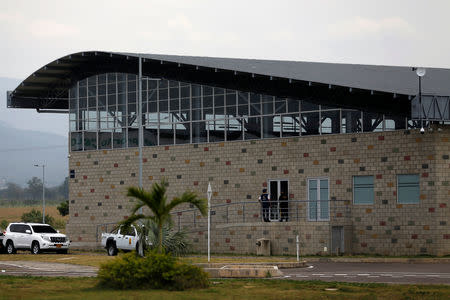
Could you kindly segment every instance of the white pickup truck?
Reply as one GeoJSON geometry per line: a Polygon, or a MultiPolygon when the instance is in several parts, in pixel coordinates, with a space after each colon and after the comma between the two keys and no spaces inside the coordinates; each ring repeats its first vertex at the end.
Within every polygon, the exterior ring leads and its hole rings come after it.
{"type": "Polygon", "coordinates": [[[135,227],[131,226],[128,230],[124,232],[122,227],[118,227],[109,233],[102,233],[101,239],[101,243],[102,247],[106,248],[107,252],[109,256],[113,256],[117,255],[118,249],[128,251],[137,250],[139,246],[139,239],[137,231],[135,227]]]}
{"type": "Polygon", "coordinates": [[[1,254],[4,250],[3,243],[4,234],[1,230],[0,233],[0,252],[1,254]]]}

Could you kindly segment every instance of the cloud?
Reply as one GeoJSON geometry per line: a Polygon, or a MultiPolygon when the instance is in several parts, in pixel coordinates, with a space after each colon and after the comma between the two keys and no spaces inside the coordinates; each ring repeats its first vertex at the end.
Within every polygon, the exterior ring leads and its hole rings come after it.
{"type": "Polygon", "coordinates": [[[38,20],[31,23],[28,29],[32,36],[38,38],[57,38],[72,37],[78,34],[79,32],[78,28],[68,25],[60,23],[50,20],[38,20]]]}
{"type": "Polygon", "coordinates": [[[337,23],[328,26],[328,32],[330,36],[338,38],[358,38],[376,35],[404,35],[411,36],[415,31],[413,26],[403,19],[399,17],[395,17],[379,19],[371,19],[359,16],[337,23]]]}

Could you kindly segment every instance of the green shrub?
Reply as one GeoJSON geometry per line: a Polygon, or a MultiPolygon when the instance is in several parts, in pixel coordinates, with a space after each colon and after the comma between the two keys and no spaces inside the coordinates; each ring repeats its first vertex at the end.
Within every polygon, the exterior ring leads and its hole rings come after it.
{"type": "Polygon", "coordinates": [[[0,229],[6,230],[6,229],[9,224],[9,223],[8,221],[3,219],[0,223],[0,229]]]}
{"type": "Polygon", "coordinates": [[[98,273],[99,283],[101,286],[119,289],[154,289],[183,290],[193,288],[204,288],[209,285],[208,276],[205,272],[198,267],[178,262],[171,254],[159,254],[154,251],[148,252],[146,257],[140,257],[133,253],[129,253],[117,258],[112,261],[102,265],[98,273]]]}
{"type": "MultiPolygon", "coordinates": [[[[21,219],[22,222],[31,223],[42,223],[42,212],[37,210],[33,208],[30,212],[22,214],[21,219]]],[[[54,225],[55,221],[53,217],[47,214],[46,213],[45,220],[46,224],[48,224],[52,226],[54,225]]]]}

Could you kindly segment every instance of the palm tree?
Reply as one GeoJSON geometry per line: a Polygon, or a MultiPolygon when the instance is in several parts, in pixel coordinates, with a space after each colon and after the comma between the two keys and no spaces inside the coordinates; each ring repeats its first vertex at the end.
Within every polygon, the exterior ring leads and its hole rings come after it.
{"type": "Polygon", "coordinates": [[[168,184],[163,178],[160,183],[154,183],[149,191],[145,191],[143,188],[129,187],[128,190],[127,196],[135,198],[139,200],[131,212],[131,216],[127,219],[121,222],[124,226],[128,226],[138,221],[152,220],[157,224],[159,233],[158,252],[161,253],[163,246],[163,224],[171,222],[171,218],[170,211],[180,204],[187,203],[192,204],[200,211],[203,216],[206,216],[207,212],[207,200],[203,198],[199,198],[196,193],[189,191],[184,192],[180,197],[174,197],[168,204],[166,193],[168,184]],[[151,215],[146,215],[139,213],[143,207],[147,207],[151,210],[151,215]]]}

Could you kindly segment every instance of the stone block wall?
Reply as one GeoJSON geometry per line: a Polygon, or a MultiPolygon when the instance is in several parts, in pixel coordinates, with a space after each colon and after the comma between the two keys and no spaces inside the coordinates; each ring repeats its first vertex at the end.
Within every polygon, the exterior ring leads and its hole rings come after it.
{"type": "MultiPolygon", "coordinates": [[[[169,199],[188,189],[205,196],[209,181],[213,189],[212,205],[222,204],[228,206],[228,223],[225,222],[224,212],[218,209],[213,221],[211,251],[223,253],[256,253],[255,239],[266,236],[271,239],[273,254],[295,254],[295,235],[300,234],[301,253],[312,254],[323,251],[323,247],[331,248],[331,226],[344,226],[345,252],[398,255],[429,254],[441,255],[450,254],[450,184],[450,127],[422,134],[415,130],[297,137],[291,138],[150,147],[145,147],[143,154],[143,180],[145,189],[163,177],[169,182],[169,199]],[[307,200],[307,179],[316,177],[325,177],[329,179],[330,221],[314,222],[307,220],[307,203],[297,203],[289,209],[298,213],[300,220],[283,223],[262,223],[258,204],[246,204],[244,208],[234,203],[255,201],[270,179],[289,180],[289,199],[294,200],[307,200]],[[420,174],[420,204],[397,204],[397,174],[420,174]],[[353,175],[374,175],[375,204],[363,205],[353,204],[353,175]]],[[[74,176],[70,180],[70,217],[68,232],[75,243],[95,245],[97,233],[102,231],[102,224],[117,222],[127,217],[135,201],[125,196],[127,186],[138,185],[138,153],[136,148],[125,149],[72,152],[69,164],[74,176]]],[[[174,216],[174,220],[189,229],[195,251],[206,251],[206,218],[183,213],[174,216]]]]}

